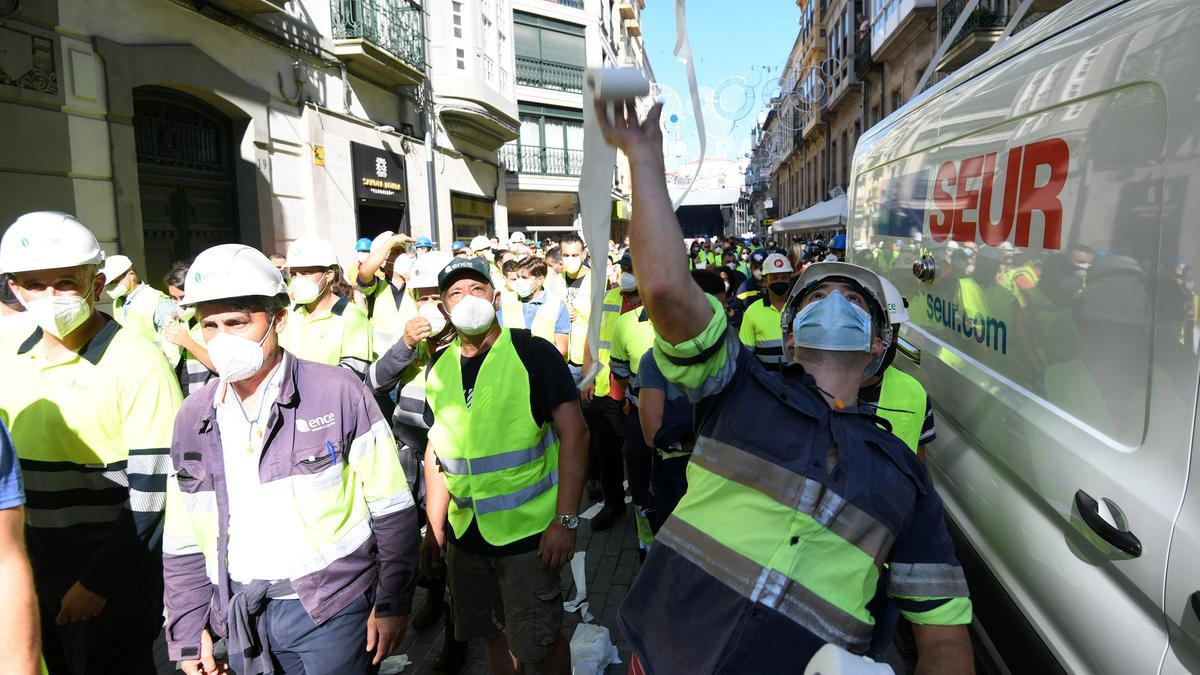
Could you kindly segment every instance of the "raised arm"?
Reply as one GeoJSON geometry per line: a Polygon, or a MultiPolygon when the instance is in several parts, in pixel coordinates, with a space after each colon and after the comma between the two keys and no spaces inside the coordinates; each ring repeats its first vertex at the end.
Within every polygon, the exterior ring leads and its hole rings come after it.
{"type": "Polygon", "coordinates": [[[707,326],[714,313],[703,293],[691,279],[686,259],[673,253],[684,249],[683,237],[667,191],[660,122],[662,103],[657,104],[650,110],[645,121],[639,124],[633,100],[622,105],[618,104],[610,121],[603,103],[597,102],[597,118],[607,141],[624,152],[629,161],[632,174],[632,216],[629,239],[640,294],[658,334],[669,343],[678,344],[698,336],[707,326]]]}

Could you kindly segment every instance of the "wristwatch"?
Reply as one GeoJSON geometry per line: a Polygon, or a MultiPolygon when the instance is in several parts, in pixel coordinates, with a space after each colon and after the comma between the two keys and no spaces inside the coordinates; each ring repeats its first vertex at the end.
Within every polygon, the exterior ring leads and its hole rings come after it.
{"type": "Polygon", "coordinates": [[[557,515],[557,522],[562,528],[570,531],[574,531],[578,529],[580,519],[578,515],[572,514],[568,515],[557,515]]]}

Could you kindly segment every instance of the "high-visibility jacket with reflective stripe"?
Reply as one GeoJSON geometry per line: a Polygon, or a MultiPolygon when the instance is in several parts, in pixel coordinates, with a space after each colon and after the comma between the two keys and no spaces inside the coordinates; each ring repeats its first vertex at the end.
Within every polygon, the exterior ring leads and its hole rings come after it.
{"type": "MultiPolygon", "coordinates": [[[[287,481],[293,497],[291,504],[305,525],[303,553],[289,559],[290,579],[304,609],[319,626],[373,587],[376,616],[408,615],[416,564],[418,527],[415,506],[390,427],[364,385],[344,369],[306,361],[285,354],[279,375],[282,386],[278,397],[264,412],[265,435],[259,465],[261,482],[287,481]]],[[[228,569],[231,512],[223,453],[244,451],[244,447],[224,448],[214,403],[220,381],[214,381],[184,401],[175,426],[170,455],[176,472],[167,482],[167,508],[163,545],[167,645],[171,660],[198,657],[201,630],[210,627],[227,636],[227,604],[232,594],[228,569]]]]}
{"type": "Polygon", "coordinates": [[[640,307],[625,313],[616,318],[611,337],[610,367],[613,375],[619,379],[626,380],[625,398],[635,406],[639,405],[638,394],[640,383],[637,376],[642,356],[653,347],[655,335],[653,326],[644,307],[640,307]]]}
{"type": "Polygon", "coordinates": [[[753,350],[755,356],[768,368],[777,368],[786,361],[784,351],[781,321],[781,312],[770,303],[769,298],[764,297],[761,301],[754,302],[745,311],[739,331],[739,338],[742,343],[753,350]]]}
{"type": "Polygon", "coordinates": [[[45,358],[39,328],[4,358],[0,383],[0,417],[7,420],[22,469],[26,497],[25,520],[29,551],[36,565],[52,564],[72,573],[90,589],[105,596],[128,586],[130,574],[140,574],[149,551],[154,551],[161,537],[173,420],[182,400],[177,380],[158,349],[138,333],[112,320],[79,351],[53,360],[45,358]]]}
{"type": "MultiPolygon", "coordinates": [[[[176,368],[176,372],[179,378],[181,389],[185,397],[200,389],[209,381],[218,378],[216,374],[210,370],[190,352],[182,349],[182,357],[176,368]]],[[[189,335],[198,343],[202,345],[205,343],[201,327],[197,323],[189,328],[189,335]]]]}
{"type": "Polygon", "coordinates": [[[279,337],[280,345],[298,358],[328,365],[340,365],[349,369],[361,378],[367,367],[373,359],[371,324],[365,313],[344,296],[337,300],[328,313],[314,316],[303,306],[294,306],[290,311],[289,319],[279,337]]]}
{"type": "Polygon", "coordinates": [[[622,629],[649,673],[729,672],[786,672],[807,661],[827,641],[861,655],[870,647],[876,621],[868,605],[878,592],[885,563],[889,566],[886,591],[911,621],[940,625],[969,624],[971,615],[966,583],[942,519],[943,507],[918,459],[858,409],[834,410],[822,399],[810,377],[797,366],[785,366],[782,373],[769,372],[731,335],[720,305],[710,299],[714,314],[705,331],[676,345],[657,339],[653,354],[665,377],[695,401],[697,441],[687,470],[688,490],[661,530],[619,613],[622,629]],[[746,419],[768,419],[770,424],[746,425],[746,419]]]}
{"type": "Polygon", "coordinates": [[[164,339],[162,329],[174,313],[174,305],[166,295],[143,282],[126,296],[113,302],[113,317],[124,327],[146,338],[160,348],[171,367],[175,367],[180,359],[180,348],[172,343],[164,339]]]}
{"type": "Polygon", "coordinates": [[[925,418],[927,395],[922,385],[908,374],[889,366],[884,372],[877,414],[891,422],[892,433],[905,443],[915,453],[918,448],[925,418]]]}
{"type": "Polygon", "coordinates": [[[529,374],[513,344],[511,330],[504,328],[486,355],[479,370],[468,407],[462,380],[460,343],[456,338],[430,369],[425,393],[435,420],[429,434],[451,497],[448,520],[457,537],[462,537],[474,519],[484,540],[498,547],[544,531],[555,515],[557,506],[558,460],[559,443],[550,423],[538,426],[531,411],[529,374]]]}
{"type": "Polygon", "coordinates": [[[610,375],[610,367],[611,335],[616,318],[620,316],[623,302],[620,290],[615,288],[607,292],[603,299],[599,335],[600,343],[597,347],[597,357],[600,367],[595,383],[595,396],[608,396],[611,388],[610,375]]]}
{"type": "MultiPolygon", "coordinates": [[[[402,378],[396,407],[393,413],[393,420],[421,429],[429,429],[424,417],[426,402],[426,365],[430,359],[429,347],[427,341],[422,341],[417,347],[417,357],[411,368],[411,379],[406,380],[402,378]]],[[[408,374],[409,370],[404,371],[408,374]]]]}
{"type": "Polygon", "coordinates": [[[526,325],[524,310],[525,303],[521,302],[515,293],[505,292],[501,293],[501,310],[504,328],[517,328],[530,330],[533,335],[544,339],[554,344],[556,335],[555,330],[557,320],[563,305],[560,297],[547,291],[543,290],[538,308],[530,325],[526,325]]]}

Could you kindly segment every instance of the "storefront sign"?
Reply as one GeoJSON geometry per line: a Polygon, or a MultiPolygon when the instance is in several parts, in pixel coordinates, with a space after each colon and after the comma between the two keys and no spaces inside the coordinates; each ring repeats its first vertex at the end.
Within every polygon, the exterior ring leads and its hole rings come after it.
{"type": "Polygon", "coordinates": [[[393,152],[352,142],[351,148],[355,197],[360,200],[395,202],[406,203],[404,157],[393,152]]]}

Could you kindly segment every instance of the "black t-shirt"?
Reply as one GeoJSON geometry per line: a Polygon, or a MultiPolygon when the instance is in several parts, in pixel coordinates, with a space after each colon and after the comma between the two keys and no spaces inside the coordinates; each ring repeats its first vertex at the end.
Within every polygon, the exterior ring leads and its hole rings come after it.
{"type": "MultiPolygon", "coordinates": [[[[553,410],[564,403],[578,400],[579,393],[573,377],[557,348],[544,338],[530,336],[528,352],[517,351],[529,376],[530,400],[529,404],[535,423],[541,425],[552,422],[553,410]]],[[[452,528],[448,528],[448,537],[457,545],[470,552],[488,555],[512,555],[537,550],[540,540],[540,533],[500,547],[488,543],[479,532],[476,522],[473,520],[462,538],[456,538],[452,528]]],[[[470,407],[478,374],[488,352],[484,352],[472,357],[461,356],[461,368],[466,404],[470,407]]],[[[425,422],[432,427],[434,418],[431,407],[427,403],[424,413],[425,422]]],[[[440,353],[432,360],[439,358],[440,353]]]]}

